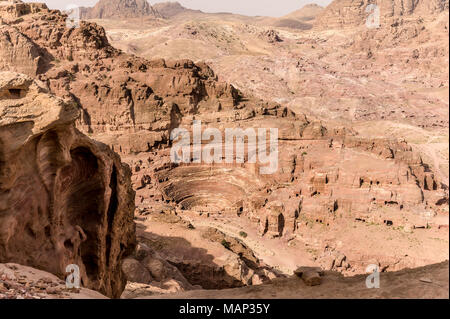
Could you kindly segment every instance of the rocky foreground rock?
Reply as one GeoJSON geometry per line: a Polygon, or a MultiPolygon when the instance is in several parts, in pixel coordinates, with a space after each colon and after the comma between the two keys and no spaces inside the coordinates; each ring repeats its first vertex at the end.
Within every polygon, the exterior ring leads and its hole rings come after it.
{"type": "Polygon", "coordinates": [[[29,267],[16,264],[9,263],[7,264],[0,264],[0,299],[26,299],[30,300],[35,299],[108,299],[105,296],[95,291],[84,288],[68,288],[65,281],[48,272],[29,267]]]}
{"type": "Polygon", "coordinates": [[[45,270],[64,280],[67,265],[75,264],[80,266],[82,286],[96,290],[111,297],[119,297],[127,283],[121,268],[122,259],[133,251],[135,240],[135,227],[133,222],[134,202],[134,193],[131,188],[129,169],[121,163],[120,158],[105,145],[91,140],[76,129],[74,123],[79,116],[79,110],[74,104],[66,102],[48,93],[42,84],[25,75],[9,72],[0,72],[0,262],[13,262],[45,270]]]}
{"type": "MultiPolygon", "coordinates": [[[[380,289],[367,289],[365,284],[367,275],[361,275],[345,278],[336,273],[326,272],[322,278],[322,284],[318,286],[309,286],[301,279],[297,277],[278,279],[272,283],[263,286],[221,290],[204,290],[173,294],[163,298],[184,299],[264,299],[268,298],[273,299],[449,299],[449,262],[441,263],[415,269],[406,269],[396,272],[382,273],[380,277],[380,289]]],[[[142,299],[158,299],[162,296],[150,296],[142,299]]]]}

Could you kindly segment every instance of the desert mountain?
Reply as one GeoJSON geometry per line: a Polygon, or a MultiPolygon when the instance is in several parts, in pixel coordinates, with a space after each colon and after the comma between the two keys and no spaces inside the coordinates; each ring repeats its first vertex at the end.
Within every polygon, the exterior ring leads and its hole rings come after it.
{"type": "Polygon", "coordinates": [[[315,18],[322,12],[324,8],[316,4],[308,4],[302,8],[287,15],[280,18],[267,18],[264,22],[269,25],[280,28],[286,28],[302,30],[307,30],[312,28],[315,18]]]}
{"type": "Polygon", "coordinates": [[[129,18],[150,17],[159,18],[163,17],[146,1],[148,0],[100,0],[94,7],[90,8],[80,8],[81,19],[118,19],[129,18]]]}
{"type": "Polygon", "coordinates": [[[164,18],[172,18],[180,14],[189,13],[201,13],[201,11],[188,9],[183,6],[178,2],[160,2],[153,5],[154,10],[155,10],[161,14],[164,18]]]}
{"type": "Polygon", "coordinates": [[[306,22],[306,21],[310,21],[315,19],[324,9],[322,6],[315,4],[308,4],[304,6],[304,7],[285,16],[282,18],[290,19],[294,19],[306,22]]]}
{"type": "Polygon", "coordinates": [[[362,1],[358,0],[335,0],[317,17],[316,26],[323,29],[337,27],[349,27],[363,25],[370,13],[365,11],[369,4],[375,4],[379,6],[381,18],[380,22],[383,26],[388,24],[399,18],[411,16],[425,16],[436,15],[444,11],[449,9],[449,0],[382,0],[372,1],[366,0],[362,1]]]}

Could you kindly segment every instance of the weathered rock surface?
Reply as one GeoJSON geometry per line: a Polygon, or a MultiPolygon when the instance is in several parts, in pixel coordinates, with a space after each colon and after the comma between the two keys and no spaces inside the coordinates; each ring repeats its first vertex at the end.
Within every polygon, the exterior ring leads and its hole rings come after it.
{"type": "Polygon", "coordinates": [[[378,5],[380,12],[380,21],[381,27],[393,22],[397,19],[413,15],[418,16],[437,14],[449,9],[449,0],[443,0],[379,0],[375,1],[363,0],[335,0],[322,12],[318,16],[315,23],[315,27],[322,28],[349,27],[359,26],[365,24],[367,19],[372,11],[366,13],[366,8],[371,4],[378,5]]]}
{"type": "Polygon", "coordinates": [[[274,43],[281,42],[283,41],[279,34],[274,30],[268,30],[259,34],[260,37],[269,43],[274,43]]]}
{"type": "Polygon", "coordinates": [[[41,69],[43,61],[38,47],[16,29],[12,27],[1,27],[0,36],[0,68],[3,70],[14,70],[31,75],[37,75],[41,69]]]}
{"type": "Polygon", "coordinates": [[[66,282],[52,274],[33,268],[16,264],[9,263],[7,264],[0,264],[0,300],[3,299],[107,299],[107,297],[95,291],[84,288],[67,288],[66,282]]]}
{"type": "Polygon", "coordinates": [[[308,272],[304,272],[301,277],[304,282],[307,286],[316,286],[321,285],[322,281],[322,280],[318,272],[312,271],[306,271],[308,272]]]}
{"type": "Polygon", "coordinates": [[[277,277],[269,267],[263,265],[250,249],[238,239],[228,236],[214,228],[206,227],[195,227],[185,221],[185,215],[179,216],[170,211],[160,212],[151,210],[138,215],[144,220],[138,222],[138,239],[142,248],[136,254],[136,259],[152,274],[153,280],[147,284],[158,285],[162,288],[170,281],[176,281],[179,287],[178,291],[192,290],[198,287],[206,289],[219,289],[244,286],[271,281],[269,276],[277,277]]]}
{"type": "Polygon", "coordinates": [[[127,280],[132,282],[145,284],[151,282],[152,278],[149,272],[140,262],[135,259],[131,258],[127,258],[123,261],[122,268],[127,278],[127,280]]]}
{"type": "Polygon", "coordinates": [[[128,283],[124,292],[121,297],[126,299],[141,296],[157,294],[166,294],[197,289],[197,287],[193,286],[184,276],[177,267],[173,265],[160,255],[159,253],[148,246],[140,240],[134,255],[126,260],[123,265],[124,271],[127,277],[128,283]]]}
{"type": "Polygon", "coordinates": [[[321,286],[307,287],[302,280],[295,278],[278,279],[272,283],[263,286],[221,290],[202,290],[179,293],[168,296],[151,296],[143,299],[158,299],[162,298],[183,299],[263,299],[267,298],[272,299],[372,299],[449,299],[449,262],[445,262],[415,269],[405,269],[401,271],[381,274],[381,284],[379,289],[367,289],[365,282],[367,275],[344,277],[337,273],[329,272],[323,278],[321,286]]]}
{"type": "Polygon", "coordinates": [[[36,82],[27,76],[9,72],[0,72],[0,262],[12,262],[38,268],[52,273],[61,278],[65,278],[67,265],[77,264],[80,268],[83,287],[91,288],[111,297],[119,297],[126,283],[121,267],[122,259],[132,252],[135,241],[135,227],[133,222],[134,194],[130,186],[130,170],[120,162],[120,158],[105,145],[91,140],[76,129],[74,123],[79,114],[77,107],[49,94],[40,82],[36,82]]]}

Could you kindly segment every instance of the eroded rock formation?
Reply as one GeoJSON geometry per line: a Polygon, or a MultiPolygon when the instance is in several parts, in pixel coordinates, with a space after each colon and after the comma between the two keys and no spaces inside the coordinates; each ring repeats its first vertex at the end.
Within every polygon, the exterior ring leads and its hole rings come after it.
{"type": "Polygon", "coordinates": [[[96,290],[110,297],[119,297],[125,286],[126,280],[121,269],[122,259],[133,251],[135,239],[135,227],[133,222],[134,194],[130,186],[130,171],[107,146],[93,141],[78,131],[73,125],[80,112],[73,103],[67,103],[47,93],[41,82],[36,82],[27,76],[9,72],[0,72],[0,262],[13,262],[38,268],[52,273],[64,279],[67,265],[74,264],[80,266],[82,286],[96,290]]]}
{"type": "Polygon", "coordinates": [[[365,0],[334,0],[317,18],[315,24],[318,28],[353,27],[363,25],[373,10],[365,11],[370,4],[374,4],[378,6],[380,11],[380,22],[381,26],[386,26],[397,19],[413,15],[418,16],[437,14],[449,8],[449,0],[443,0],[379,0],[375,1],[365,0]]]}

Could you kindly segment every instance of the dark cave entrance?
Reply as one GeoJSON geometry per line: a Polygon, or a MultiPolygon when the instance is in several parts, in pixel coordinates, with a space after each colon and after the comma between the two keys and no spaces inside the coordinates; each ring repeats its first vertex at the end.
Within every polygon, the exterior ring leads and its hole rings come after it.
{"type": "Polygon", "coordinates": [[[278,219],[278,231],[280,235],[281,238],[282,235],[284,230],[285,224],[285,219],[283,214],[279,214],[278,219]]]}
{"type": "MultiPolygon", "coordinates": [[[[80,228],[84,233],[81,237],[85,235],[85,239],[80,245],[77,252],[73,252],[81,257],[89,281],[98,281],[101,272],[100,265],[102,262],[102,242],[100,234],[103,224],[103,214],[102,214],[105,190],[105,186],[99,171],[100,167],[97,157],[86,147],[79,147],[70,151],[72,159],[71,164],[62,169],[60,176],[61,198],[66,199],[64,204],[71,226],[80,228]]],[[[114,207],[114,203],[112,203],[112,210],[114,207]]]]}

